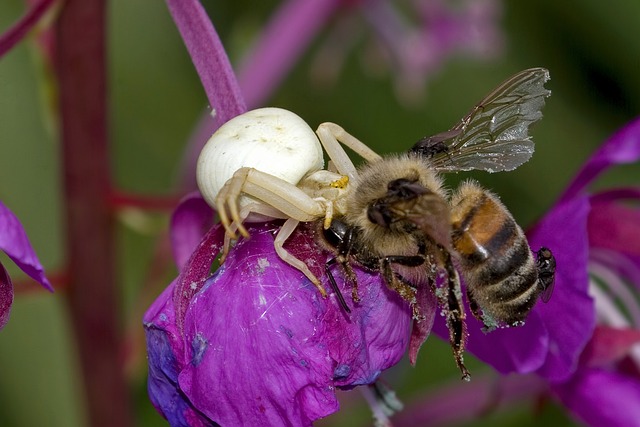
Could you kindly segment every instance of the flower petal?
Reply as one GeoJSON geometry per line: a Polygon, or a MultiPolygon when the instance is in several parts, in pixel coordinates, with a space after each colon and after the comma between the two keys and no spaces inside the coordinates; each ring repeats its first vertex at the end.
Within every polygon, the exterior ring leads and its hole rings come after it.
{"type": "Polygon", "coordinates": [[[640,344],[640,330],[628,328],[617,328],[605,326],[597,326],[591,339],[581,356],[581,364],[591,366],[611,364],[618,361],[627,355],[633,346],[640,344]]]}
{"type": "Polygon", "coordinates": [[[170,227],[171,235],[171,242],[174,258],[179,270],[183,268],[207,231],[211,226],[214,212],[198,192],[193,192],[183,198],[171,216],[171,223],[170,227]]]}
{"type": "Polygon", "coordinates": [[[591,157],[584,165],[560,198],[560,202],[566,201],[575,197],[591,182],[601,173],[613,165],[633,163],[640,159],[640,118],[636,118],[609,138],[591,157]]]}
{"type": "Polygon", "coordinates": [[[547,358],[543,366],[538,370],[538,374],[550,380],[558,381],[566,379],[576,368],[580,354],[592,335],[595,325],[595,310],[593,300],[588,293],[589,283],[587,269],[589,246],[587,231],[587,217],[589,213],[589,198],[584,196],[556,206],[529,234],[529,242],[534,249],[543,246],[549,247],[553,252],[557,262],[554,292],[549,302],[545,304],[538,302],[533,311],[540,316],[549,334],[549,345],[547,358]]]}
{"type": "MultiPolygon", "coordinates": [[[[352,266],[357,276],[359,303],[351,303],[351,314],[345,313],[338,303],[336,295],[330,294],[331,300],[323,321],[325,335],[331,357],[337,364],[334,371],[335,384],[344,388],[349,388],[355,385],[369,384],[376,380],[380,372],[396,364],[406,352],[412,315],[408,304],[398,294],[387,287],[379,274],[365,271],[354,264],[352,266]]],[[[315,239],[315,229],[312,224],[306,223],[298,226],[297,230],[287,241],[286,249],[306,263],[317,277],[321,278],[325,289],[330,289],[325,270],[328,261],[336,256],[319,247],[315,239]]],[[[332,273],[339,284],[343,295],[351,295],[351,285],[340,268],[334,268],[332,273]]],[[[421,308],[426,318],[433,317],[435,313],[427,311],[430,306],[419,298],[419,302],[424,304],[421,308]]]]}
{"type": "MultiPolygon", "coordinates": [[[[179,386],[195,407],[212,420],[223,425],[306,425],[339,409],[334,386],[347,388],[375,381],[381,371],[398,362],[406,350],[411,319],[409,306],[383,284],[377,275],[364,272],[357,272],[361,300],[348,316],[334,299],[323,299],[315,287],[297,270],[282,261],[274,250],[274,224],[250,227],[251,238],[242,240],[233,248],[224,264],[193,298],[186,312],[184,323],[186,364],[179,376],[179,386]]],[[[294,234],[291,246],[301,244],[295,240],[305,235],[303,230],[294,234]]],[[[330,254],[324,253],[324,263],[330,254]]]]}
{"type": "MultiPolygon", "coordinates": [[[[498,329],[488,333],[482,332],[483,324],[471,316],[467,316],[467,329],[468,333],[467,350],[484,362],[494,367],[498,372],[505,374],[514,372],[523,373],[529,373],[539,368],[545,359],[549,341],[548,333],[540,317],[532,312],[525,324],[519,327],[498,329]]],[[[442,338],[448,340],[449,334],[443,316],[437,316],[433,330],[442,338]]],[[[470,312],[468,305],[466,312],[470,312]]]]}
{"type": "Polygon", "coordinates": [[[427,286],[423,286],[418,289],[416,297],[419,311],[424,318],[418,321],[414,319],[409,346],[409,360],[412,365],[416,365],[418,353],[422,345],[428,337],[433,327],[436,312],[438,311],[436,295],[427,286]]]}
{"type": "Polygon", "coordinates": [[[4,267],[0,262],[0,330],[4,327],[8,321],[10,316],[11,307],[13,302],[14,293],[13,292],[13,287],[9,275],[4,267]]]}
{"type": "Polygon", "coordinates": [[[186,355],[189,362],[179,376],[180,388],[207,417],[224,426],[257,425],[311,425],[312,421],[336,411],[338,404],[332,385],[333,372],[328,356],[328,349],[321,339],[321,320],[326,311],[320,295],[308,281],[302,281],[299,274],[281,262],[273,249],[273,237],[270,230],[259,231],[252,229],[251,239],[239,242],[222,266],[193,300],[186,314],[185,323],[186,355]]]}
{"type": "Polygon", "coordinates": [[[593,204],[588,220],[589,239],[592,246],[610,249],[622,253],[634,256],[640,256],[640,210],[632,207],[626,206],[620,203],[599,201],[593,204]]]}
{"type": "Polygon", "coordinates": [[[640,382],[636,379],[614,372],[597,369],[584,369],[579,371],[568,382],[553,386],[554,391],[566,407],[580,420],[587,425],[593,426],[624,427],[636,426],[640,417],[640,382]]]}
{"type": "Polygon", "coordinates": [[[166,0],[169,10],[179,30],[203,85],[211,106],[216,114],[215,118],[219,125],[246,111],[247,109],[231,66],[229,60],[215,29],[206,12],[198,0],[166,0]]]}
{"type": "Polygon", "coordinates": [[[50,291],[54,290],[45,275],[44,270],[38,259],[18,218],[0,201],[0,250],[4,251],[17,266],[29,276],[50,291]]]}
{"type": "Polygon", "coordinates": [[[200,291],[206,279],[209,275],[213,262],[219,253],[223,243],[224,229],[219,222],[209,230],[202,239],[198,246],[194,251],[178,277],[173,296],[176,313],[176,324],[181,335],[183,331],[182,328],[185,315],[190,303],[196,293],[200,291]]]}
{"type": "Polygon", "coordinates": [[[178,375],[186,363],[184,359],[184,345],[176,324],[172,296],[176,282],[175,280],[157,299],[145,314],[144,321],[149,366],[148,385],[148,392],[153,405],[169,422],[172,427],[182,426],[186,427],[205,426],[213,426],[213,423],[197,411],[178,387],[178,375]]]}

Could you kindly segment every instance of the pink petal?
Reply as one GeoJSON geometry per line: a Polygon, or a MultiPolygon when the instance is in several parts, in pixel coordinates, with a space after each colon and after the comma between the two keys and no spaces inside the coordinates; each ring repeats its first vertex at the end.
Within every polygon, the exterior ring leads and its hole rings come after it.
{"type": "Polygon", "coordinates": [[[560,202],[569,200],[575,197],[584,190],[586,186],[605,170],[614,165],[634,163],[640,159],[640,118],[636,118],[609,138],[591,157],[585,164],[560,198],[560,202]]]}
{"type": "Polygon", "coordinates": [[[612,372],[599,369],[584,369],[579,371],[568,382],[556,385],[552,388],[565,406],[583,423],[590,426],[624,427],[635,426],[640,418],[640,383],[637,378],[632,378],[616,372],[612,372]]]}
{"type": "Polygon", "coordinates": [[[173,302],[175,306],[176,316],[176,323],[179,331],[182,335],[184,318],[192,299],[201,289],[206,279],[210,276],[211,266],[222,248],[224,232],[224,229],[219,222],[209,230],[202,239],[197,247],[194,251],[178,277],[173,295],[173,302]]]}
{"type": "Polygon", "coordinates": [[[437,300],[431,289],[426,286],[420,286],[416,296],[419,311],[425,318],[418,321],[414,319],[409,347],[409,360],[412,365],[416,365],[419,350],[430,334],[434,323],[436,312],[438,311],[437,300]]]}
{"type": "Polygon", "coordinates": [[[21,224],[16,216],[0,201],[0,250],[4,251],[17,266],[29,276],[35,280],[48,290],[53,291],[52,287],[45,275],[44,270],[35,253],[21,224]]]}
{"type": "Polygon", "coordinates": [[[193,192],[183,198],[171,217],[171,223],[170,227],[172,247],[174,258],[179,270],[183,268],[207,231],[211,227],[214,214],[214,212],[198,192],[193,192]]]}
{"type": "Polygon", "coordinates": [[[640,210],[620,203],[608,202],[600,202],[593,204],[589,217],[588,224],[590,244],[595,247],[601,247],[634,256],[640,256],[640,210]]]}
{"type": "Polygon", "coordinates": [[[590,338],[595,326],[595,310],[593,300],[588,293],[589,280],[587,267],[589,251],[589,242],[587,232],[587,219],[590,209],[588,197],[581,197],[556,206],[536,227],[532,232],[528,233],[530,245],[536,250],[541,246],[549,247],[553,252],[557,262],[555,287],[549,303],[538,302],[533,311],[541,317],[549,334],[549,345],[547,357],[543,366],[538,370],[538,374],[549,380],[557,381],[565,379],[575,371],[580,355],[590,338]]]}
{"type": "Polygon", "coordinates": [[[618,361],[627,355],[632,347],[640,343],[640,330],[630,329],[622,329],[605,326],[596,326],[591,340],[585,349],[581,357],[581,362],[586,365],[592,366],[605,365],[613,363],[618,361]]]}

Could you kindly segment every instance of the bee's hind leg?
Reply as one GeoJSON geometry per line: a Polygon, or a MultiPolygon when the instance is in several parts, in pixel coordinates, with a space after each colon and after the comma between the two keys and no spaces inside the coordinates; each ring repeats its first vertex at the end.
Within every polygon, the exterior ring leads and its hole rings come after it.
{"type": "Polygon", "coordinates": [[[463,357],[466,344],[467,333],[465,320],[466,316],[462,299],[462,294],[459,276],[452,262],[449,252],[442,248],[441,251],[447,276],[446,285],[446,293],[436,293],[440,301],[440,305],[445,308],[446,316],[446,323],[449,331],[450,341],[456,363],[462,374],[462,379],[466,381],[470,381],[470,374],[464,363],[463,357]]]}

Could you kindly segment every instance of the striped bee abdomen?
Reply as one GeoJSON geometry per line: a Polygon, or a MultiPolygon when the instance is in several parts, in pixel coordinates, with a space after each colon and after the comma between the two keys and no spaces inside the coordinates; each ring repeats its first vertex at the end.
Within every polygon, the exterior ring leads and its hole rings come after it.
{"type": "Polygon", "coordinates": [[[496,196],[472,182],[463,183],[452,199],[452,244],[458,256],[459,266],[467,286],[467,294],[474,314],[486,324],[496,322],[508,324],[515,324],[524,320],[535,303],[540,292],[537,267],[524,233],[512,216],[496,196]]]}

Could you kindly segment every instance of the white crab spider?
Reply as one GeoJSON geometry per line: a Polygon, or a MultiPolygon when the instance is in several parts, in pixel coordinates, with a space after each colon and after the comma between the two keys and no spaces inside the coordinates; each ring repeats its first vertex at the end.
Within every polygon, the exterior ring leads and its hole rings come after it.
{"type": "Polygon", "coordinates": [[[217,211],[226,230],[223,258],[228,251],[230,239],[236,238],[236,228],[245,238],[249,235],[242,222],[258,222],[273,218],[287,219],[275,238],[274,247],[280,258],[299,270],[316,286],[323,297],[327,295],[319,280],[309,269],[306,264],[285,250],[283,244],[300,222],[310,222],[324,217],[324,226],[328,228],[333,217],[345,214],[344,199],[349,188],[348,182],[356,178],[356,168],[340,144],[344,144],[369,162],[379,160],[380,156],[335,123],[321,123],[315,134],[305,121],[292,112],[278,108],[263,108],[247,112],[228,121],[215,132],[204,147],[198,160],[196,175],[199,189],[206,201],[217,211]],[[331,161],[333,170],[324,170],[323,146],[331,161]]]}

